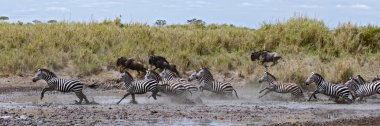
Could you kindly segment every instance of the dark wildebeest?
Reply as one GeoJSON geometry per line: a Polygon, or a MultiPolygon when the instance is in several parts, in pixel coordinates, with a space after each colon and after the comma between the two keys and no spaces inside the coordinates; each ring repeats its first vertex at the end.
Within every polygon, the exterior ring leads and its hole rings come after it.
{"type": "Polygon", "coordinates": [[[131,58],[129,58],[121,57],[117,59],[116,64],[119,68],[120,66],[120,72],[122,72],[122,73],[127,69],[136,70],[140,75],[140,71],[141,72],[145,73],[147,69],[146,69],[142,63],[131,58]]]}
{"type": "Polygon", "coordinates": [[[149,64],[154,66],[156,67],[152,70],[157,70],[155,69],[159,68],[163,70],[165,68],[170,70],[174,72],[179,76],[180,76],[180,75],[177,69],[176,70],[176,65],[172,64],[171,64],[166,60],[167,59],[161,56],[157,56],[153,54],[152,54],[150,55],[149,56],[149,64]]]}
{"type": "Polygon", "coordinates": [[[262,51],[253,52],[251,55],[251,60],[254,61],[258,60],[262,62],[260,63],[265,66],[267,66],[263,64],[267,62],[272,62],[272,63],[271,67],[272,66],[277,64],[279,59],[283,58],[280,56],[275,52],[270,51],[266,50],[260,50],[262,51]]]}

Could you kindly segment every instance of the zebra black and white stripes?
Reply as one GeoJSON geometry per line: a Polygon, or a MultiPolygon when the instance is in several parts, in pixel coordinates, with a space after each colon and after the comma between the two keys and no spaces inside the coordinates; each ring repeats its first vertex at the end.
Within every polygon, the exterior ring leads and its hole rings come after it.
{"type": "Polygon", "coordinates": [[[380,92],[380,81],[371,82],[366,84],[363,84],[363,81],[360,80],[360,78],[349,78],[351,79],[344,84],[351,89],[354,93],[355,96],[359,98],[359,101],[362,101],[363,99],[364,98],[375,94],[380,92]]]}
{"type": "MultiPolygon", "coordinates": [[[[172,80],[162,79],[162,78],[158,73],[153,70],[150,70],[150,69],[146,71],[145,79],[153,79],[159,82],[158,87],[159,92],[162,92],[166,94],[172,95],[176,95],[184,93],[186,91],[187,91],[186,87],[181,83],[183,82],[172,80]]],[[[190,90],[189,92],[191,93],[190,90]]]]}
{"type": "Polygon", "coordinates": [[[204,89],[210,91],[214,93],[221,94],[232,94],[234,91],[236,96],[238,99],[238,96],[236,90],[232,87],[230,83],[225,83],[214,80],[214,79],[210,71],[206,68],[202,68],[197,72],[192,73],[189,78],[188,80],[191,81],[196,79],[200,82],[201,86],[199,88],[201,92],[204,89]]]}
{"type": "Polygon", "coordinates": [[[197,91],[198,89],[197,87],[192,85],[192,84],[188,82],[189,81],[178,77],[174,72],[168,69],[164,69],[159,75],[161,76],[163,80],[176,81],[181,83],[187,90],[192,91],[197,91]]]}
{"type": "Polygon", "coordinates": [[[79,102],[76,102],[80,104],[81,104],[83,99],[84,99],[86,103],[90,103],[89,102],[87,98],[83,93],[82,91],[84,84],[77,80],[71,80],[60,78],[59,78],[52,72],[46,69],[38,69],[38,70],[32,81],[35,82],[36,82],[41,79],[46,81],[48,86],[49,87],[44,88],[41,94],[41,98],[40,99],[42,100],[46,91],[51,91],[70,92],[75,92],[76,96],[79,98],[79,102]]]}
{"type": "Polygon", "coordinates": [[[269,90],[262,95],[258,97],[260,98],[272,91],[279,93],[290,93],[295,96],[298,97],[304,97],[303,92],[301,87],[294,83],[281,83],[277,82],[276,77],[269,73],[270,72],[265,72],[265,74],[259,79],[259,83],[264,82],[264,81],[269,83],[270,84],[259,92],[260,93],[264,91],[265,90],[269,90]]]}
{"type": "Polygon", "coordinates": [[[312,72],[312,74],[308,77],[306,81],[306,85],[308,85],[314,82],[317,86],[317,88],[311,95],[309,99],[309,101],[310,101],[312,97],[316,98],[315,94],[321,93],[334,98],[337,100],[340,97],[344,98],[347,102],[352,103],[353,101],[354,100],[349,98],[351,94],[352,99],[353,97],[349,89],[347,88],[349,87],[333,84],[332,84],[326,81],[325,80],[320,74],[312,72]]]}
{"type": "Polygon", "coordinates": [[[135,99],[135,94],[144,94],[148,92],[152,92],[152,95],[151,95],[156,101],[156,96],[158,92],[158,81],[152,79],[134,80],[132,76],[126,71],[125,72],[117,81],[118,83],[122,81],[124,82],[126,87],[127,87],[127,92],[117,104],[118,104],[125,98],[129,95],[132,95],[132,99],[131,102],[133,103],[137,103],[135,99]]]}

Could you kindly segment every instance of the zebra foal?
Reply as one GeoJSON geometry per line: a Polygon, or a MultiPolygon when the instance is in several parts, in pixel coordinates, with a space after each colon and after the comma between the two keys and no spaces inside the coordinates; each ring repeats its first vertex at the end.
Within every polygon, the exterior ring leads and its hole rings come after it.
{"type": "Polygon", "coordinates": [[[265,72],[265,74],[259,79],[259,83],[265,82],[264,81],[269,83],[270,84],[259,92],[260,93],[261,93],[265,90],[269,90],[262,95],[258,97],[260,98],[272,91],[279,93],[290,93],[294,96],[297,97],[301,97],[305,96],[303,94],[302,88],[298,85],[294,83],[281,83],[277,81],[276,77],[269,73],[270,72],[265,72]]]}

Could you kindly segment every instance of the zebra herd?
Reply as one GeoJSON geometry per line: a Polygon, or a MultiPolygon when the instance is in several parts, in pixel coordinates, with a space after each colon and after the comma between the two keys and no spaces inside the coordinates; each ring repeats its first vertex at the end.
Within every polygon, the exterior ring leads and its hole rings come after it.
{"type": "MultiPolygon", "coordinates": [[[[152,97],[156,100],[157,96],[161,96],[158,92],[173,96],[179,96],[184,95],[187,91],[191,96],[193,92],[206,90],[221,96],[231,96],[239,98],[237,92],[230,83],[217,81],[209,70],[208,68],[202,68],[194,72],[186,79],[181,78],[177,70],[175,65],[169,63],[165,58],[160,56],[150,55],[149,58],[149,64],[155,66],[155,69],[146,69],[142,63],[132,59],[127,59],[123,57],[119,58],[116,62],[120,69],[122,76],[117,79],[117,83],[124,82],[127,92],[117,103],[118,104],[130,94],[132,98],[130,103],[137,103],[135,96],[137,94],[144,94],[151,91],[149,98],[152,97]],[[134,79],[127,69],[136,70],[146,74],[142,79],[134,79]],[[194,85],[190,82],[197,79],[199,86],[194,85]],[[158,68],[162,69],[160,73],[159,73],[154,70],[158,68]]],[[[325,80],[320,74],[312,72],[310,76],[306,80],[306,86],[315,83],[317,88],[310,96],[308,100],[309,101],[313,98],[317,99],[316,94],[320,93],[335,99],[337,101],[340,97],[348,103],[353,103],[357,97],[360,101],[369,96],[380,93],[380,78],[375,79],[371,82],[367,83],[360,75],[351,78],[344,84],[333,84],[325,80]]],[[[48,91],[74,92],[79,99],[76,103],[81,104],[84,99],[86,103],[90,103],[82,91],[84,84],[76,80],[70,80],[57,77],[54,73],[46,69],[38,69],[37,72],[33,78],[33,83],[41,79],[46,81],[48,87],[44,88],[41,94],[41,100],[43,97],[45,92],[48,91]]],[[[270,73],[266,71],[263,76],[258,79],[259,83],[268,82],[268,86],[262,89],[259,93],[267,90],[264,94],[259,96],[260,98],[271,92],[284,93],[289,93],[297,99],[304,99],[303,89],[298,84],[292,83],[284,83],[277,81],[276,77],[270,73]]],[[[275,60],[269,60],[266,62],[274,62],[275,65],[280,58],[267,58],[270,59],[277,59],[275,60]]],[[[95,88],[97,85],[90,85],[89,88],[95,88]]],[[[276,54],[268,56],[275,56],[280,57],[276,54]]],[[[266,58],[257,58],[260,60],[266,58]]],[[[256,52],[255,56],[259,54],[256,52]]],[[[263,54],[264,52],[258,53],[263,54]]]]}

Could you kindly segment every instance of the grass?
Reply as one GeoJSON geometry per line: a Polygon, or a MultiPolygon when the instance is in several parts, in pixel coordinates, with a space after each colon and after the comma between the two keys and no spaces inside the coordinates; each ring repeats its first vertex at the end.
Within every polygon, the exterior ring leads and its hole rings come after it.
{"type": "Polygon", "coordinates": [[[24,24],[0,23],[0,75],[16,75],[33,74],[36,68],[43,67],[58,71],[62,70],[71,76],[85,76],[99,73],[106,70],[115,69],[116,58],[121,56],[137,58],[147,64],[147,59],[150,52],[166,57],[171,62],[177,65],[181,72],[197,69],[201,67],[208,67],[215,71],[225,73],[229,71],[237,71],[242,77],[257,78],[261,76],[264,70],[258,63],[250,61],[250,52],[265,49],[276,51],[284,57],[285,61],[270,69],[270,72],[277,76],[280,80],[292,82],[302,83],[312,71],[318,72],[333,82],[342,82],[354,74],[360,74],[370,78],[379,74],[380,64],[380,27],[371,25],[365,26],[359,26],[349,23],[344,23],[334,29],[330,29],[320,20],[297,16],[285,21],[271,24],[265,23],[258,29],[252,29],[227,25],[182,25],[152,26],[136,23],[122,24],[119,20],[96,23],[73,23],[63,22],[52,24],[24,24]]]}

